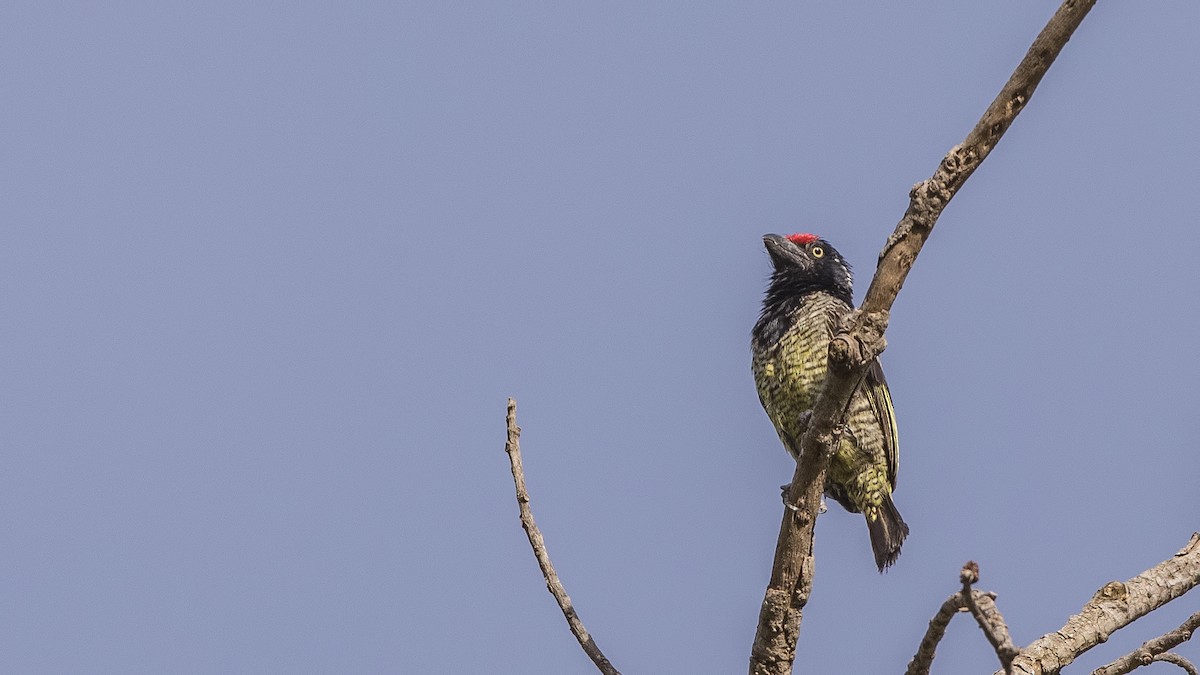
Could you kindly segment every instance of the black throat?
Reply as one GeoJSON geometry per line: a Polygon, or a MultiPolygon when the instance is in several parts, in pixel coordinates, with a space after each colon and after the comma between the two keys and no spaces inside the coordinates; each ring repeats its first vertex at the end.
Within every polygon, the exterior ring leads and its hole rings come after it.
{"type": "Polygon", "coordinates": [[[752,331],[752,343],[755,349],[765,349],[778,343],[801,315],[800,309],[806,300],[819,292],[824,292],[853,308],[852,290],[845,285],[830,283],[828,279],[821,278],[803,277],[789,271],[782,272],[777,271],[773,274],[763,302],[761,314],[752,331]]]}

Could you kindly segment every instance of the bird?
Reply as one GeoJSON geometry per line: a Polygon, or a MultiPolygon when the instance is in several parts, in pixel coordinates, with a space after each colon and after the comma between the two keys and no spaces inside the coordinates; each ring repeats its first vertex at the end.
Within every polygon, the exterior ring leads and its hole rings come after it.
{"type": "MultiPolygon", "coordinates": [[[[801,439],[826,376],[829,344],[841,319],[852,311],[853,278],[851,268],[840,253],[825,240],[813,234],[766,235],[762,238],[773,267],[760,315],[751,332],[752,371],[761,403],[789,454],[798,459],[801,439]]],[[[851,512],[864,514],[877,567],[881,573],[895,563],[909,530],[893,501],[899,457],[896,421],[891,395],[880,362],[874,358],[848,404],[840,443],[832,455],[823,492],[851,512]]]]}

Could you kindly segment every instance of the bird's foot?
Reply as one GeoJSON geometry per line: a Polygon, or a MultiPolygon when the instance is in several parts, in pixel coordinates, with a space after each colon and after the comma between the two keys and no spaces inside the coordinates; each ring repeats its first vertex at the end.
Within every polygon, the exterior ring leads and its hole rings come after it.
{"type": "Polygon", "coordinates": [[[791,482],[780,486],[782,502],[787,509],[794,511],[798,511],[798,507],[788,501],[789,492],[791,487],[791,482]]]}
{"type": "Polygon", "coordinates": [[[844,435],[852,439],[855,438],[853,430],[847,422],[844,420],[833,427],[833,433],[836,438],[844,435]]]}
{"type": "MultiPolygon", "coordinates": [[[[792,511],[797,512],[799,511],[798,507],[788,501],[789,492],[791,487],[791,483],[780,485],[781,495],[781,499],[785,507],[792,511]]],[[[818,509],[818,513],[822,514],[828,511],[826,500],[824,494],[820,498],[818,509]]]]}

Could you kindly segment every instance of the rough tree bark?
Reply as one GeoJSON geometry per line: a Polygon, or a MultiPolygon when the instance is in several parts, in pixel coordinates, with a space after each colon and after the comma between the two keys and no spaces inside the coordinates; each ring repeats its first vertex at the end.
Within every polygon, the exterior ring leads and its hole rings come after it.
{"type": "Polygon", "coordinates": [[[1171,558],[1125,582],[1112,581],[1099,590],[1078,614],[1071,617],[1062,628],[1046,635],[1024,648],[1013,663],[1013,672],[1022,675],[1054,675],[1086,651],[1108,640],[1112,633],[1200,585],[1200,534],[1193,534],[1188,544],[1171,558]]]}
{"type": "Polygon", "coordinates": [[[1110,664],[1094,671],[1092,675],[1123,675],[1132,671],[1138,667],[1157,661],[1168,661],[1178,664],[1192,675],[1198,675],[1195,666],[1178,656],[1167,651],[1190,639],[1200,627],[1200,611],[1191,616],[1177,629],[1145,643],[1138,649],[1110,664]]]}
{"type": "MultiPolygon", "coordinates": [[[[994,675],[1050,675],[1058,673],[1080,655],[1109,638],[1112,633],[1200,585],[1200,533],[1193,533],[1189,543],[1172,557],[1125,582],[1111,581],[1097,591],[1081,612],[1071,617],[1062,628],[1041,638],[1022,650],[1013,647],[1003,619],[992,601],[995,596],[970,588],[979,579],[978,566],[969,561],[960,574],[963,590],[948,597],[930,623],[928,629],[906,671],[906,675],[928,675],[938,645],[955,613],[971,611],[1004,667],[994,675]]],[[[1200,625],[1200,613],[1196,613],[1177,629],[1143,644],[1141,648],[1096,671],[1092,675],[1120,675],[1156,661],[1175,663],[1186,670],[1195,666],[1168,650],[1188,640],[1200,625]]]]}
{"type": "Polygon", "coordinates": [[[972,585],[979,580],[979,565],[973,561],[967,561],[960,574],[961,591],[950,596],[932,619],[916,653],[906,669],[906,675],[929,675],[936,649],[954,615],[959,612],[970,612],[993,647],[1006,672],[1010,672],[1013,659],[1019,652],[1013,644],[1006,624],[995,604],[995,595],[973,589],[972,585]]]}

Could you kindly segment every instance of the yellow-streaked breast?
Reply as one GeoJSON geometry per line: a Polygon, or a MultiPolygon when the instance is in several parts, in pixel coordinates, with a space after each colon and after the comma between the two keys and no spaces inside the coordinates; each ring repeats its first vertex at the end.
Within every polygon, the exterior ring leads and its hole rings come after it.
{"type": "MultiPolygon", "coordinates": [[[[752,368],[759,397],[784,446],[794,458],[799,452],[806,412],[811,411],[826,377],[829,343],[840,320],[851,311],[852,289],[849,267],[833,247],[813,235],[799,234],[790,236],[764,235],[764,242],[775,266],[760,316],[751,334],[752,368]]],[[[831,459],[824,485],[825,493],[852,512],[861,512],[865,517],[877,566],[882,571],[895,562],[909,530],[891,499],[899,457],[894,411],[882,369],[877,360],[872,362],[848,404],[840,441],[831,459]]]]}

